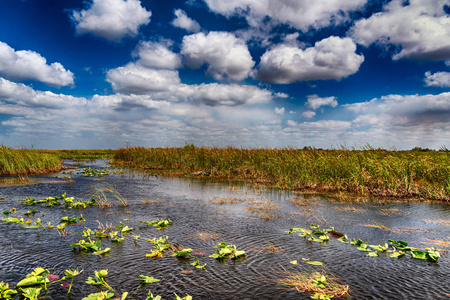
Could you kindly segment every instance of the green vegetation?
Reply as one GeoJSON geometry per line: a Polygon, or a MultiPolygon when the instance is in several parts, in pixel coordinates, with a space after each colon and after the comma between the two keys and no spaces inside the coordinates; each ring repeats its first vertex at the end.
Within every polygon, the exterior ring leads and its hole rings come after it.
{"type": "Polygon", "coordinates": [[[182,148],[146,148],[138,147],[124,148],[117,150],[113,160],[117,165],[141,168],[155,175],[198,177],[209,177],[234,180],[242,180],[277,188],[339,193],[346,192],[364,196],[413,198],[450,201],[450,154],[446,149],[438,151],[391,151],[380,149],[374,149],[368,146],[363,150],[349,150],[345,149],[327,150],[309,148],[301,149],[241,149],[229,147],[225,148],[198,148],[192,145],[187,145],[182,148]]]}
{"type": "Polygon", "coordinates": [[[4,146],[0,146],[0,175],[19,175],[42,174],[58,171],[61,169],[61,162],[58,156],[50,154],[44,153],[38,150],[21,148],[15,149],[4,146]]]}
{"type": "Polygon", "coordinates": [[[39,152],[58,156],[61,159],[87,160],[99,159],[104,158],[108,158],[113,156],[115,152],[115,150],[85,150],[79,149],[77,150],[38,150],[39,152]]]}

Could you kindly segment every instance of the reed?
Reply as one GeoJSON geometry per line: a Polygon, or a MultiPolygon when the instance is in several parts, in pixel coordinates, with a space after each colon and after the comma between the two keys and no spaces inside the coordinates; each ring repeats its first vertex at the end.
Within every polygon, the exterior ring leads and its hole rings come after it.
{"type": "Polygon", "coordinates": [[[390,151],[382,149],[374,149],[369,146],[362,150],[354,150],[342,149],[326,150],[310,148],[302,149],[243,149],[230,147],[218,148],[196,147],[191,144],[181,148],[148,148],[138,147],[124,148],[117,150],[113,158],[114,164],[142,168],[155,175],[198,177],[210,177],[233,180],[242,180],[270,187],[308,191],[309,190],[324,192],[349,192],[353,194],[365,196],[428,199],[434,200],[450,201],[450,153],[444,150],[440,151],[390,151]]]}
{"type": "Polygon", "coordinates": [[[15,149],[4,146],[0,146],[0,175],[24,175],[43,174],[58,171],[61,169],[61,160],[55,155],[40,152],[39,150],[22,148],[15,149]]]}

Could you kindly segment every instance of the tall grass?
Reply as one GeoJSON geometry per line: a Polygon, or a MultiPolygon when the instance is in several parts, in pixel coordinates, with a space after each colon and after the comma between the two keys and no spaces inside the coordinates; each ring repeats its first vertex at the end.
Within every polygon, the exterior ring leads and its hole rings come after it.
{"type": "Polygon", "coordinates": [[[181,148],[149,148],[135,147],[118,149],[114,157],[114,163],[147,169],[155,174],[183,176],[208,176],[225,179],[253,181],[267,186],[288,189],[314,190],[334,192],[345,191],[360,195],[394,197],[409,197],[450,201],[450,153],[446,151],[390,151],[381,149],[349,150],[345,149],[331,150],[309,149],[242,149],[229,147],[225,148],[197,148],[191,145],[181,148]]]}
{"type": "Polygon", "coordinates": [[[97,149],[91,150],[76,149],[74,150],[38,150],[39,152],[56,155],[61,159],[75,159],[79,160],[90,159],[95,159],[108,158],[113,156],[115,152],[115,150],[101,150],[97,149]]]}
{"type": "Polygon", "coordinates": [[[0,146],[0,175],[19,175],[42,174],[55,171],[59,171],[61,168],[61,161],[57,156],[39,152],[39,150],[21,148],[15,149],[4,146],[0,146]]]}

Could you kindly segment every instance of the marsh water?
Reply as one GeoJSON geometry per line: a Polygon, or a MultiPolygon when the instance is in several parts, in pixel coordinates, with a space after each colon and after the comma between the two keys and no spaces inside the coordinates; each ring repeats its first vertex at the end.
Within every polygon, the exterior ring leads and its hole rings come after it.
{"type": "MultiPolygon", "coordinates": [[[[56,285],[41,293],[41,299],[80,299],[101,289],[85,283],[87,277],[92,276],[95,270],[108,269],[107,282],[120,294],[126,291],[130,293],[127,299],[145,299],[149,289],[164,299],[174,299],[174,292],[181,296],[188,294],[195,299],[310,299],[311,294],[298,292],[277,282],[292,272],[317,270],[338,278],[339,282],[350,287],[349,293],[352,299],[450,299],[450,246],[438,242],[450,240],[450,205],[435,203],[383,203],[375,199],[358,204],[325,197],[298,194],[286,191],[251,188],[241,183],[215,182],[209,180],[154,177],[138,171],[127,171],[100,177],[86,177],[76,172],[89,166],[79,165],[73,174],[56,174],[34,177],[31,185],[0,185],[0,211],[9,210],[14,207],[18,210],[12,217],[22,217],[23,213],[33,208],[40,211],[29,219],[35,221],[39,217],[45,225],[48,221],[57,226],[61,217],[83,215],[86,223],[67,226],[68,236],[61,237],[56,229],[24,229],[18,224],[0,223],[0,280],[13,286],[36,267],[43,267],[60,276],[69,268],[84,269],[83,273],[75,278],[71,294],[67,296],[67,290],[56,285]],[[294,227],[309,228],[309,224],[319,224],[324,228],[332,227],[351,238],[360,239],[371,244],[385,244],[389,239],[408,241],[410,246],[419,248],[432,247],[440,248],[441,257],[437,263],[412,258],[409,254],[399,259],[381,253],[379,257],[369,257],[354,246],[339,242],[335,237],[324,243],[311,242],[297,235],[284,232],[294,227]],[[65,194],[83,200],[88,199],[90,191],[102,185],[113,186],[128,202],[128,206],[114,205],[106,210],[95,207],[68,209],[61,207],[29,206],[18,202],[27,197],[38,199],[65,194]],[[85,227],[96,229],[98,222],[115,225],[121,222],[134,229],[122,243],[111,243],[109,239],[102,239],[102,248],[111,247],[110,254],[97,256],[74,250],[70,245],[81,239],[78,233],[85,227]],[[145,256],[153,247],[146,240],[168,235],[169,241],[193,249],[201,264],[207,263],[205,271],[191,266],[193,259],[165,256],[156,260],[145,256]],[[237,249],[246,251],[245,259],[220,261],[209,257],[215,250],[214,246],[222,241],[236,245],[237,249]],[[173,225],[161,230],[138,222],[149,222],[160,218],[173,220],[173,225]],[[162,281],[140,286],[140,275],[154,276],[162,281]],[[303,263],[302,258],[321,261],[325,267],[313,266],[303,263]],[[131,235],[141,235],[137,241],[131,235]],[[298,265],[290,264],[294,260],[298,260],[298,265]],[[193,273],[185,274],[188,269],[193,273]]],[[[107,164],[103,159],[83,164],[96,168],[107,164]]],[[[69,160],[67,164],[78,165],[69,160]]]]}

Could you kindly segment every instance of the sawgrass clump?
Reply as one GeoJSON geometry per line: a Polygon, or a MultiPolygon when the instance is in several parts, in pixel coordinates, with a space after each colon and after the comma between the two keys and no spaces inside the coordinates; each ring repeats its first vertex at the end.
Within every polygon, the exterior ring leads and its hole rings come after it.
{"type": "Polygon", "coordinates": [[[113,158],[116,164],[144,169],[155,175],[161,175],[195,177],[209,177],[233,180],[242,180],[270,187],[308,191],[333,192],[344,192],[358,195],[382,197],[413,198],[450,201],[450,154],[446,151],[390,151],[382,149],[374,149],[368,146],[363,150],[354,150],[342,149],[326,150],[310,148],[302,149],[287,148],[283,149],[245,149],[229,147],[219,148],[196,147],[191,144],[181,148],[152,148],[134,147],[118,149],[113,158]]]}
{"type": "Polygon", "coordinates": [[[62,167],[60,159],[55,155],[43,153],[35,149],[17,148],[17,149],[1,146],[0,149],[0,175],[27,175],[42,174],[59,171],[62,167]]]}

